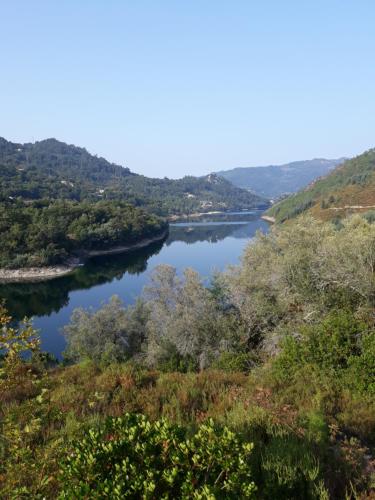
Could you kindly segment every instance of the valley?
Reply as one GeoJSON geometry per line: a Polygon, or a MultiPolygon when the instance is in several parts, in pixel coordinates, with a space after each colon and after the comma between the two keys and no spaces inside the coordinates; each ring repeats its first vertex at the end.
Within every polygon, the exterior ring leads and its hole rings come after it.
{"type": "Polygon", "coordinates": [[[246,1],[133,2],[17,1],[1,2],[0,227],[0,500],[375,500],[375,187],[374,100],[375,2],[274,2],[246,1]]]}

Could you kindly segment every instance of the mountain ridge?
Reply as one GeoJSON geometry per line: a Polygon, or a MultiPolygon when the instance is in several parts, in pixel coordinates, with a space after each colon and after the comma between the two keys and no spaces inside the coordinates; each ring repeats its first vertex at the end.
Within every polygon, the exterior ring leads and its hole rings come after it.
{"type": "Polygon", "coordinates": [[[0,137],[0,197],[4,199],[15,198],[36,200],[44,198],[81,200],[116,199],[124,200],[136,206],[144,207],[159,215],[177,214],[217,210],[250,209],[260,207],[266,208],[269,204],[264,198],[232,185],[230,182],[214,174],[200,177],[186,176],[180,179],[152,178],[134,173],[127,168],[108,161],[104,158],[90,154],[85,148],[69,145],[54,138],[47,139],[33,143],[17,144],[0,137]]]}
{"type": "Polygon", "coordinates": [[[268,210],[268,214],[273,217],[279,222],[294,218],[305,212],[310,212],[314,217],[324,220],[330,220],[344,217],[351,213],[363,213],[375,208],[375,149],[371,149],[354,158],[350,159],[339,165],[332,171],[325,176],[314,181],[308,186],[286,199],[279,202],[268,210]]]}
{"type": "Polygon", "coordinates": [[[315,158],[311,160],[300,160],[278,165],[271,165],[248,167],[238,167],[228,170],[222,170],[215,173],[230,181],[235,185],[252,191],[262,196],[273,199],[297,191],[310,183],[316,179],[326,174],[346,159],[345,157],[336,159],[315,158]]]}

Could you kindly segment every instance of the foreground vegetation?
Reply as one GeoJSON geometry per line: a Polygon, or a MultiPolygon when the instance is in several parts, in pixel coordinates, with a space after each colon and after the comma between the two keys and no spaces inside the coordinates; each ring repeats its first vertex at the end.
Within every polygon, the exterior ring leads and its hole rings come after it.
{"type": "Polygon", "coordinates": [[[374,323],[375,281],[375,226],[358,215],[335,225],[304,218],[291,225],[275,228],[267,237],[260,233],[244,254],[240,267],[214,277],[209,287],[204,286],[199,276],[190,269],[180,278],[170,266],[159,267],[138,303],[126,308],[117,297],[95,312],[77,309],[65,329],[67,341],[66,366],[53,364],[52,358],[40,352],[34,330],[28,325],[12,330],[10,320],[2,310],[1,346],[5,355],[0,379],[1,423],[0,497],[11,498],[122,498],[128,496],[135,498],[306,498],[318,499],[373,498],[374,478],[375,414],[375,327],[374,323]],[[34,352],[28,361],[19,356],[23,350],[34,352]]]}
{"type": "Polygon", "coordinates": [[[159,218],[123,202],[100,201],[95,203],[85,202],[80,203],[68,201],[41,201],[28,204],[21,202],[8,201],[0,204],[0,231],[1,235],[0,260],[0,267],[7,268],[38,267],[65,263],[72,257],[80,257],[93,250],[103,250],[123,245],[132,245],[144,239],[151,238],[160,234],[168,228],[166,222],[159,218]]]}

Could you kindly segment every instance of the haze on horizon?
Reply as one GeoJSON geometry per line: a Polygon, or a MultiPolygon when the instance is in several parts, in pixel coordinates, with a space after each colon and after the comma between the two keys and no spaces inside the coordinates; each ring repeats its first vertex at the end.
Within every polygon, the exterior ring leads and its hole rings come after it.
{"type": "Polygon", "coordinates": [[[0,35],[2,57],[0,87],[1,104],[0,135],[15,142],[28,142],[52,137],[81,147],[144,175],[176,178],[187,174],[201,175],[214,171],[237,167],[278,164],[317,157],[334,158],[355,155],[374,146],[375,101],[373,96],[375,39],[373,32],[375,4],[369,0],[355,2],[323,1],[304,3],[295,0],[254,2],[244,1],[230,2],[114,1],[59,2],[14,0],[1,4],[2,28],[0,35]]]}

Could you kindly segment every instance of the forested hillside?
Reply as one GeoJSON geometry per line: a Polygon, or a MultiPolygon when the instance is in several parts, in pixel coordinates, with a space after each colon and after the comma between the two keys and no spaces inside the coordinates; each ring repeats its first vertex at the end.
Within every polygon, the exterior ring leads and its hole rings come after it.
{"type": "Polygon", "coordinates": [[[347,161],[325,177],[315,182],[307,188],[273,206],[268,213],[279,221],[283,221],[294,218],[300,214],[307,211],[322,220],[340,219],[352,213],[365,213],[375,209],[375,149],[372,149],[352,159],[347,161]]]}
{"type": "Polygon", "coordinates": [[[108,199],[122,200],[137,206],[144,207],[158,215],[179,214],[217,210],[232,210],[249,209],[260,206],[266,207],[268,202],[264,199],[234,186],[229,182],[215,175],[203,177],[187,177],[178,180],[166,179],[154,179],[132,173],[129,169],[110,163],[104,159],[89,154],[85,149],[50,139],[34,143],[22,144],[13,143],[0,138],[0,198],[6,199],[10,197],[31,200],[47,198],[51,199],[69,199],[77,201],[108,199]]]}
{"type": "Polygon", "coordinates": [[[325,175],[338,165],[344,162],[345,158],[331,160],[323,159],[317,159],[302,161],[297,161],[282,165],[273,165],[261,167],[246,167],[217,172],[218,175],[230,181],[236,186],[247,189],[267,198],[276,199],[283,195],[293,193],[306,186],[318,178],[325,175]]]}
{"type": "Polygon", "coordinates": [[[274,225],[269,235],[259,234],[245,252],[240,265],[214,277],[208,287],[198,274],[189,269],[180,277],[171,266],[158,266],[138,303],[129,307],[114,297],[96,311],[77,308],[64,330],[68,345],[64,365],[58,365],[50,355],[40,352],[37,334],[27,322],[15,329],[4,308],[0,308],[0,430],[0,498],[114,498],[298,499],[340,500],[373,498],[375,463],[375,393],[374,256],[375,226],[357,214],[337,225],[305,216],[289,224],[274,225]]]}
{"type": "Polygon", "coordinates": [[[123,202],[101,201],[95,203],[64,200],[32,202],[27,204],[9,200],[0,204],[0,232],[1,236],[0,257],[0,268],[40,267],[66,263],[73,257],[79,258],[91,251],[109,249],[117,246],[134,244],[146,238],[152,238],[167,230],[167,223],[158,217],[123,202]]]}

